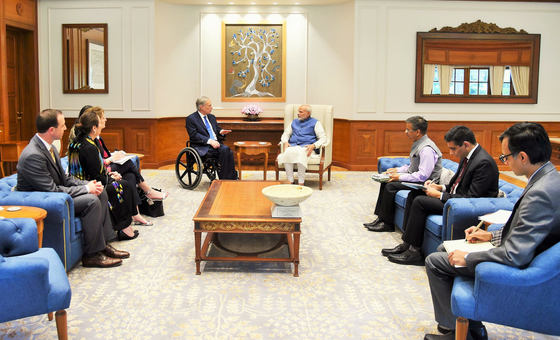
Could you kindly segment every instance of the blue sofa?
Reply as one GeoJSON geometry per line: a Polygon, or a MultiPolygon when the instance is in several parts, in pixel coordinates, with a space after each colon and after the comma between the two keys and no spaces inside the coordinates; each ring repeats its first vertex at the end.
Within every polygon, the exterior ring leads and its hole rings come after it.
{"type": "MultiPolygon", "coordinates": [[[[72,199],[68,194],[60,192],[25,192],[11,191],[17,184],[17,173],[0,179],[0,205],[13,205],[32,206],[42,208],[47,211],[47,216],[44,221],[43,246],[53,248],[59,256],[67,272],[73,268],[81,259],[83,253],[82,246],[82,227],[81,220],[74,213],[74,204],[72,199]]],[[[67,169],[67,156],[61,159],[63,168],[67,169]]],[[[139,160],[136,156],[133,160],[138,167],[139,160]]]]}
{"type": "MultiPolygon", "coordinates": [[[[456,198],[450,199],[445,203],[443,215],[429,215],[426,221],[423,244],[423,251],[424,257],[436,251],[437,247],[445,240],[464,238],[464,230],[469,227],[478,223],[478,216],[493,212],[500,209],[508,210],[512,210],[515,203],[522,193],[523,189],[519,187],[499,179],[499,189],[505,193],[506,197],[502,198],[456,198]]],[[[402,232],[403,228],[404,210],[409,190],[400,190],[395,197],[395,213],[394,218],[395,224],[402,232]]],[[[380,157],[378,160],[378,172],[383,172],[390,168],[402,166],[409,163],[408,157],[380,157]]],[[[459,164],[449,159],[442,159],[442,166],[456,173],[459,164]]]]}

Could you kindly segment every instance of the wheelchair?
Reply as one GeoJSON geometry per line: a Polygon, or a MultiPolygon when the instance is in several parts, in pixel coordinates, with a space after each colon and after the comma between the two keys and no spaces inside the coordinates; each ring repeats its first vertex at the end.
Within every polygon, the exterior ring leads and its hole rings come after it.
{"type": "Polygon", "coordinates": [[[186,189],[192,190],[198,186],[204,173],[208,177],[211,182],[217,178],[217,174],[220,168],[218,158],[205,156],[201,157],[196,150],[190,146],[190,141],[186,141],[186,147],[180,151],[176,159],[175,168],[176,177],[182,187],[186,189]]]}

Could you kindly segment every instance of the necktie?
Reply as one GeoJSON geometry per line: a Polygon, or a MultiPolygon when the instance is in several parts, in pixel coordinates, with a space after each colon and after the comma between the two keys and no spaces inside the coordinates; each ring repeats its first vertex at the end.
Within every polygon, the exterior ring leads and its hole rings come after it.
{"type": "Polygon", "coordinates": [[[458,176],[455,181],[450,191],[451,194],[454,194],[456,189],[462,178],[466,169],[467,163],[468,163],[468,159],[465,159],[465,160],[463,163],[458,176]]]}
{"type": "Polygon", "coordinates": [[[50,151],[49,149],[52,158],[55,164],[56,164],[56,159],[54,153],[52,145],[50,149],[50,151]]]}
{"type": "Polygon", "coordinates": [[[209,123],[207,116],[204,116],[204,119],[205,125],[211,139],[216,140],[217,140],[216,136],[215,136],[214,132],[209,123]]]}

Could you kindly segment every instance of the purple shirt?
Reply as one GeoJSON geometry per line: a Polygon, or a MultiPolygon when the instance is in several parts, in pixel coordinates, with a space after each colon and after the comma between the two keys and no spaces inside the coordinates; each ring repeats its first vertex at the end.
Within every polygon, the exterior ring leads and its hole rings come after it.
{"type": "Polygon", "coordinates": [[[400,174],[399,181],[408,182],[417,182],[424,183],[430,176],[433,170],[438,159],[437,154],[431,147],[427,146],[420,150],[419,155],[420,159],[418,171],[409,174],[407,171],[410,165],[405,165],[398,168],[396,172],[400,174]]]}

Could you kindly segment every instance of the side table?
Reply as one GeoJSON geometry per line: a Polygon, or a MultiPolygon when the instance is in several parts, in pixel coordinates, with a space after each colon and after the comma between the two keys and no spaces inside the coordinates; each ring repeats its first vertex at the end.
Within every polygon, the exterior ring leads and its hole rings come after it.
{"type": "Polygon", "coordinates": [[[243,178],[242,177],[242,171],[241,154],[252,155],[265,154],[264,168],[263,173],[264,180],[266,181],[267,174],[268,156],[270,148],[272,144],[270,142],[248,141],[240,141],[234,142],[235,150],[237,155],[237,159],[239,174],[239,179],[243,178]]]}
{"type": "Polygon", "coordinates": [[[42,246],[43,234],[44,224],[43,220],[47,215],[47,211],[41,208],[26,206],[16,206],[20,208],[20,209],[16,211],[9,211],[8,209],[15,206],[0,206],[3,210],[0,210],[0,216],[6,218],[30,218],[34,219],[37,225],[38,240],[39,248],[43,247],[42,246]]]}

